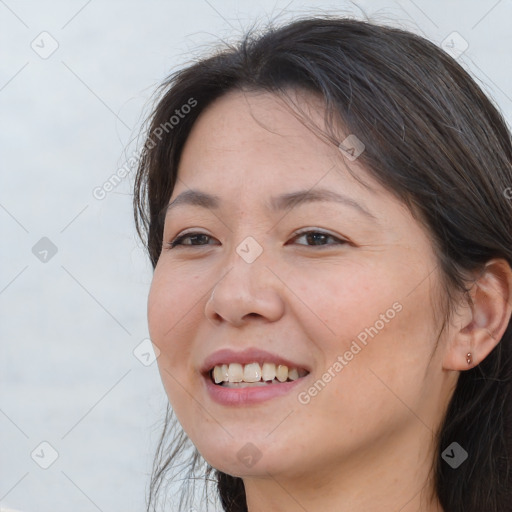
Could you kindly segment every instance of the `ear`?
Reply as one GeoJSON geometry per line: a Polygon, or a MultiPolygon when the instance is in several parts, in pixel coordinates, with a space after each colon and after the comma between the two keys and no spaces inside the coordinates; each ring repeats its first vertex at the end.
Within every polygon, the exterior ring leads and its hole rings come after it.
{"type": "Polygon", "coordinates": [[[452,324],[451,335],[447,342],[446,351],[443,358],[443,369],[461,371],[471,369],[485,359],[500,341],[510,321],[512,313],[512,271],[507,261],[501,258],[488,261],[469,291],[472,301],[471,305],[467,301],[460,307],[456,318],[452,324]],[[471,354],[469,364],[467,354],[471,354]]]}

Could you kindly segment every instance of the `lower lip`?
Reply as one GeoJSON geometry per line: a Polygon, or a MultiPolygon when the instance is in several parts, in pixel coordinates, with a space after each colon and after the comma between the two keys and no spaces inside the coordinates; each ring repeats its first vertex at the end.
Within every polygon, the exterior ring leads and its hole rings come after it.
{"type": "Polygon", "coordinates": [[[303,377],[293,381],[276,384],[272,384],[265,386],[259,386],[239,388],[229,388],[214,384],[208,375],[205,379],[207,391],[212,399],[216,402],[223,405],[240,406],[260,403],[273,398],[287,394],[295,388],[306,377],[303,377]]]}

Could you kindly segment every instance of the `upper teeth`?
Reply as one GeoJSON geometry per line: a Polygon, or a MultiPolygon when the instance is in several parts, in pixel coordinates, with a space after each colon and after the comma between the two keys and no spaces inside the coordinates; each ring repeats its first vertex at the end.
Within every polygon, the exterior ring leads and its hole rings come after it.
{"type": "MultiPolygon", "coordinates": [[[[273,381],[276,377],[279,382],[284,382],[288,379],[295,380],[299,378],[299,370],[296,368],[289,368],[285,365],[278,365],[266,362],[261,365],[256,362],[244,365],[237,363],[224,364],[215,366],[213,370],[213,377],[216,384],[224,382],[246,382],[250,383],[257,382],[261,380],[266,381],[273,381]]],[[[301,377],[308,372],[301,370],[301,377]]]]}

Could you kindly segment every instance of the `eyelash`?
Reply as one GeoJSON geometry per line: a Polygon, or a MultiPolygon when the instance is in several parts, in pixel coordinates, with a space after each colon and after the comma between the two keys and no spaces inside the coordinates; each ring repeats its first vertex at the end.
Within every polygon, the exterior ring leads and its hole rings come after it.
{"type": "MultiPolygon", "coordinates": [[[[176,247],[194,247],[206,245],[213,245],[211,244],[186,244],[180,243],[185,239],[199,236],[203,236],[213,238],[209,235],[199,232],[190,232],[179,236],[170,242],[166,244],[169,249],[173,249],[176,247]]],[[[300,231],[295,233],[293,239],[299,238],[305,235],[312,234],[318,234],[330,238],[339,242],[339,244],[312,245],[302,244],[298,245],[304,245],[307,247],[323,247],[331,245],[343,245],[349,243],[347,240],[344,240],[322,231],[316,230],[306,230],[304,231],[300,231]]]]}

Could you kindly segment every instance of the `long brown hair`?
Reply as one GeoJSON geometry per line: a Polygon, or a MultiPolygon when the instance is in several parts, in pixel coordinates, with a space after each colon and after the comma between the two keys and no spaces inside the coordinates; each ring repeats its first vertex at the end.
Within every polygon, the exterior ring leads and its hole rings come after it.
{"type": "MultiPolygon", "coordinates": [[[[512,201],[505,191],[512,191],[512,138],[500,113],[468,74],[455,60],[426,39],[402,30],[351,19],[324,17],[303,19],[259,33],[250,32],[238,45],[226,48],[172,75],[162,86],[161,97],[150,119],[149,131],[136,177],[134,205],[137,229],[145,243],[153,266],[157,263],[162,244],[164,212],[176,182],[181,151],[196,119],[215,99],[234,89],[265,91],[285,95],[290,88],[311,91],[322,97],[333,124],[340,122],[365,143],[365,152],[358,158],[372,176],[399,199],[428,230],[439,261],[445,292],[445,324],[452,311],[454,291],[467,291],[463,280],[467,272],[481,269],[488,260],[499,256],[512,265],[512,201]],[[194,104],[176,123],[169,121],[176,111],[194,104]]],[[[512,365],[512,327],[510,322],[500,342],[484,361],[469,371],[462,372],[438,435],[438,447],[433,464],[436,494],[446,512],[506,512],[512,510],[512,443],[511,439],[512,365]],[[455,470],[441,459],[442,450],[455,440],[468,451],[469,459],[455,470]]],[[[151,481],[148,511],[154,505],[166,476],[189,443],[168,409],[151,481]]],[[[205,479],[215,483],[225,512],[247,511],[243,481],[206,465],[205,479]]],[[[187,464],[191,476],[203,462],[196,449],[187,464]]]]}

